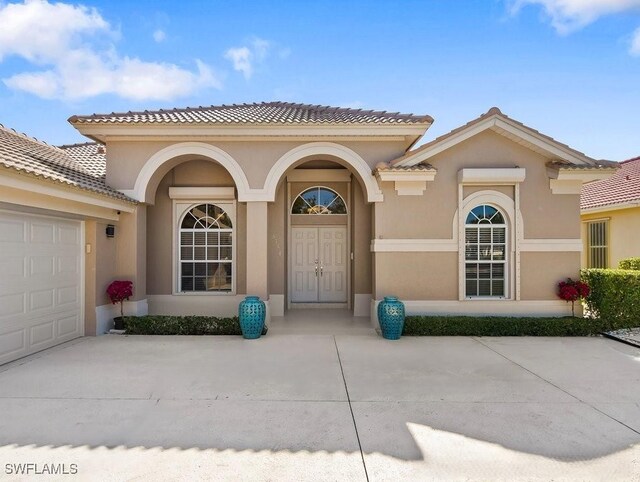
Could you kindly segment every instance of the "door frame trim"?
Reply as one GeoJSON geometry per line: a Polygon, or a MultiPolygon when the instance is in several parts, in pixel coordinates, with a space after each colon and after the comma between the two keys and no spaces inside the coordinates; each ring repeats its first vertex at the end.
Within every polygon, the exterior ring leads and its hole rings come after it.
{"type": "MultiPolygon", "coordinates": [[[[287,179],[286,188],[285,219],[287,234],[287,244],[286,248],[287,258],[287,274],[285,282],[287,295],[286,308],[288,310],[292,309],[292,305],[296,305],[291,300],[292,296],[291,291],[292,265],[291,261],[292,251],[292,230],[293,226],[291,222],[291,182],[287,179]]],[[[347,280],[347,300],[346,305],[348,310],[352,310],[352,266],[353,262],[352,257],[352,210],[351,189],[352,179],[347,183],[347,199],[344,200],[347,202],[347,222],[346,226],[347,236],[346,256],[347,280]]],[[[325,224],[313,224],[305,227],[340,227],[345,225],[325,224]]],[[[330,306],[330,303],[315,302],[320,307],[326,304],[330,306]]],[[[307,181],[311,183],[316,181],[307,181]]]]}

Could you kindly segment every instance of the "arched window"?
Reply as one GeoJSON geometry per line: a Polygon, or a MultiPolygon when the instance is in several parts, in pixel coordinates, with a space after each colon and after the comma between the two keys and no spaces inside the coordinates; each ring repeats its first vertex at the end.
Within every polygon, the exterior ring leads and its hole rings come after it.
{"type": "Polygon", "coordinates": [[[506,297],[507,249],[506,250],[507,228],[503,214],[496,208],[486,204],[474,207],[469,213],[465,222],[465,297],[506,297]]]}
{"type": "Polygon", "coordinates": [[[313,187],[302,192],[295,200],[292,207],[291,214],[309,214],[313,215],[318,214],[347,214],[346,204],[341,196],[331,189],[323,187],[313,187]]]}
{"type": "Polygon", "coordinates": [[[228,292],[232,291],[233,253],[233,227],[229,215],[219,206],[207,203],[194,206],[187,210],[180,224],[179,264],[180,268],[179,281],[179,291],[185,292],[200,291],[207,291],[228,292]]]}

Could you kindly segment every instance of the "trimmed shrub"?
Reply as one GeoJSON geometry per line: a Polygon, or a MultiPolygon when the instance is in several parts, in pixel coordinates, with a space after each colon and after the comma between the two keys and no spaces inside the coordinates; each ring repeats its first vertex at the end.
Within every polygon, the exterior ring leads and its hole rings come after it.
{"type": "Polygon", "coordinates": [[[619,264],[618,268],[624,270],[640,270],[640,257],[630,257],[632,258],[627,258],[620,261],[619,264]]]}
{"type": "Polygon", "coordinates": [[[581,278],[591,286],[591,292],[586,299],[587,312],[591,316],[599,318],[609,325],[611,329],[623,328],[636,326],[640,325],[640,271],[615,269],[584,269],[581,273],[581,278]]]}
{"type": "MultiPolygon", "coordinates": [[[[127,316],[124,321],[126,334],[137,335],[242,335],[238,317],[224,318],[220,318],[208,316],[176,316],[149,315],[145,316],[127,316]]],[[[263,331],[263,336],[267,331],[266,325],[263,331]]]]}
{"type": "Polygon", "coordinates": [[[605,330],[606,324],[599,320],[579,317],[548,317],[544,318],[524,317],[484,317],[462,316],[407,316],[405,322],[403,335],[412,336],[583,336],[596,335],[605,330]]]}

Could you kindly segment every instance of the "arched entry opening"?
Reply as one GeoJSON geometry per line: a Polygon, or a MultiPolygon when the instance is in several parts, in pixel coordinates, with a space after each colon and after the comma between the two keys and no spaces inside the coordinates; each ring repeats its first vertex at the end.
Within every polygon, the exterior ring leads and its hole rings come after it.
{"type": "Polygon", "coordinates": [[[377,183],[371,174],[371,168],[356,154],[347,148],[333,149],[332,143],[312,143],[312,148],[301,146],[283,156],[288,166],[285,170],[281,162],[276,163],[265,184],[265,190],[275,201],[269,205],[269,292],[283,294],[283,306],[289,309],[304,308],[348,308],[359,316],[369,316],[372,281],[370,247],[371,237],[371,201],[382,200],[377,183]],[[345,154],[349,160],[336,156],[338,152],[345,154]],[[276,180],[273,174],[276,170],[282,174],[276,180]]]}
{"type": "Polygon", "coordinates": [[[167,159],[147,178],[143,196],[147,201],[147,287],[151,312],[170,314],[195,314],[218,313],[227,317],[236,313],[238,298],[246,292],[246,205],[238,202],[239,188],[233,175],[218,159],[196,153],[182,155],[167,159]]]}

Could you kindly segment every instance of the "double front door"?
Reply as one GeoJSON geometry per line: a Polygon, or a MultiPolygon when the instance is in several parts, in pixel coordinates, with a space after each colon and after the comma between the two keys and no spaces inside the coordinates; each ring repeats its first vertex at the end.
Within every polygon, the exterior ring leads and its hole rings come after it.
{"type": "Polygon", "coordinates": [[[336,227],[292,227],[291,266],[291,302],[299,302],[311,303],[315,302],[336,303],[347,303],[347,230],[345,226],[336,227]]]}

